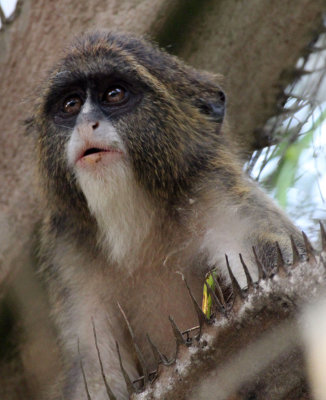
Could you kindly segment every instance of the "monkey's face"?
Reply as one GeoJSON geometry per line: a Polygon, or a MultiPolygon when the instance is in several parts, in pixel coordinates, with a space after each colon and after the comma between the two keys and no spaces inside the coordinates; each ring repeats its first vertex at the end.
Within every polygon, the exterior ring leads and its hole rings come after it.
{"type": "Polygon", "coordinates": [[[167,201],[174,201],[214,168],[220,145],[220,128],[224,114],[224,95],[210,77],[187,67],[174,58],[160,51],[145,41],[131,37],[109,33],[87,35],[72,46],[66,57],[61,60],[48,80],[35,118],[40,132],[40,155],[41,167],[51,190],[61,200],[69,197],[69,203],[80,198],[80,191],[87,180],[96,181],[112,185],[111,177],[126,171],[150,196],[167,201]]]}
{"type": "Polygon", "coordinates": [[[54,117],[55,123],[63,126],[71,125],[71,130],[65,150],[68,167],[75,175],[84,192],[89,185],[84,185],[90,180],[99,180],[104,184],[114,185],[114,181],[109,182],[110,178],[123,170],[130,168],[130,161],[126,145],[122,134],[117,131],[118,120],[125,114],[132,111],[141,98],[140,93],[135,91],[126,81],[120,82],[118,78],[97,75],[88,78],[84,86],[75,87],[65,97],[54,117]]]}

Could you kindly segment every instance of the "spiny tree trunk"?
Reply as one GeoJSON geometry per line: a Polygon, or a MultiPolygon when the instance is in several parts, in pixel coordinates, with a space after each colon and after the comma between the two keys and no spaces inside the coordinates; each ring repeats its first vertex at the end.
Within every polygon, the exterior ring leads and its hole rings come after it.
{"type": "MultiPolygon", "coordinates": [[[[164,360],[158,358],[158,380],[144,386],[142,395],[135,393],[130,397],[134,400],[143,400],[166,399],[181,400],[185,399],[194,400],[312,400],[312,390],[308,387],[307,366],[303,356],[306,350],[303,345],[306,328],[301,318],[303,307],[317,301],[320,297],[324,298],[326,285],[326,237],[324,233],[324,251],[317,256],[307,248],[308,260],[299,262],[294,252],[292,265],[287,265],[280,259],[277,271],[273,275],[253,284],[249,279],[248,289],[240,290],[236,281],[233,281],[232,298],[223,309],[217,297],[215,304],[215,318],[208,320],[201,315],[199,307],[195,306],[199,317],[200,335],[193,335],[191,340],[183,341],[176,335],[177,356],[175,362],[165,365],[164,360]]],[[[311,362],[309,373],[313,382],[317,384],[318,367],[324,372],[325,361],[320,354],[320,360],[311,362]]],[[[324,343],[323,339],[314,346],[322,348],[324,343]]],[[[318,399],[323,399],[326,394],[323,390],[323,396],[320,392],[318,399]]],[[[319,314],[319,321],[324,319],[319,314]]],[[[316,385],[315,390],[320,388],[316,385]]]]}

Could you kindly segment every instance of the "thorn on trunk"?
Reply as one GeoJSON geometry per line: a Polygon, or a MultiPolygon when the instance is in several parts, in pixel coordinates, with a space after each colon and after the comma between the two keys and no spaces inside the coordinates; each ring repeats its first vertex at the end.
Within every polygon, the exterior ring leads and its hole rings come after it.
{"type": "Polygon", "coordinates": [[[84,369],[82,359],[80,352],[80,348],[79,337],[77,343],[77,344],[79,360],[80,364],[80,366],[82,373],[84,385],[87,396],[87,400],[92,400],[90,394],[88,387],[88,386],[84,369]]]}
{"type": "Polygon", "coordinates": [[[322,247],[322,251],[326,251],[326,232],[324,227],[321,221],[319,221],[320,225],[321,239],[322,247]]]}
{"type": "Polygon", "coordinates": [[[242,301],[243,303],[244,295],[238,282],[234,276],[229,263],[228,257],[229,256],[225,255],[226,263],[229,275],[231,280],[232,288],[234,296],[234,300],[238,299],[237,298],[241,299],[241,303],[242,301]]]}
{"type": "Polygon", "coordinates": [[[173,332],[175,337],[176,343],[176,355],[177,355],[180,345],[188,345],[188,344],[184,339],[181,332],[177,326],[172,316],[169,315],[169,320],[171,324],[173,332]]]}
{"type": "Polygon", "coordinates": [[[214,282],[218,297],[224,309],[227,310],[227,306],[222,289],[218,281],[213,273],[212,272],[212,276],[213,282],[214,282]]]}
{"type": "Polygon", "coordinates": [[[292,252],[293,259],[292,264],[295,267],[300,261],[300,257],[299,252],[292,235],[290,235],[291,244],[292,252]]]}
{"type": "Polygon", "coordinates": [[[226,310],[223,306],[215,293],[215,292],[205,281],[204,283],[206,286],[208,292],[217,308],[218,311],[224,315],[226,315],[226,310]]]}
{"type": "Polygon", "coordinates": [[[199,332],[196,338],[197,339],[199,340],[201,335],[201,331],[203,324],[209,324],[209,320],[204,313],[194,297],[188,284],[187,281],[182,273],[181,274],[182,278],[185,283],[186,286],[189,294],[191,298],[198,318],[199,326],[199,332]]]}
{"type": "Polygon", "coordinates": [[[136,391],[129,376],[123,366],[121,356],[118,342],[116,340],[116,347],[118,355],[119,362],[121,371],[127,387],[127,390],[130,397],[133,393],[136,393],[136,391]]]}
{"type": "MultiPolygon", "coordinates": [[[[150,372],[150,382],[152,383],[156,380],[157,376],[157,370],[155,370],[150,372]]],[[[144,376],[140,376],[140,377],[134,380],[133,379],[133,384],[134,384],[138,382],[142,382],[144,380],[144,376]]]]}
{"type": "Polygon", "coordinates": [[[102,378],[104,382],[106,390],[109,400],[117,400],[110,387],[107,381],[106,376],[104,370],[102,361],[98,344],[96,331],[94,321],[92,317],[92,322],[94,339],[98,357],[99,362],[101,371],[102,378]]]}
{"type": "Polygon", "coordinates": [[[309,261],[310,259],[313,260],[315,262],[316,262],[315,253],[315,251],[310,242],[306,234],[302,231],[302,235],[304,240],[305,248],[308,259],[309,261]]]}
{"type": "Polygon", "coordinates": [[[155,362],[156,360],[157,365],[162,364],[166,366],[173,364],[173,361],[169,361],[165,355],[160,352],[156,345],[154,345],[154,344],[150,338],[150,337],[147,333],[146,335],[147,339],[151,347],[154,356],[155,362]]]}
{"type": "Polygon", "coordinates": [[[252,291],[254,287],[252,278],[249,272],[248,268],[245,263],[243,259],[242,254],[239,254],[239,257],[245,273],[247,282],[248,292],[250,292],[252,291]]]}
{"type": "Polygon", "coordinates": [[[266,279],[266,274],[263,266],[257,255],[255,247],[253,246],[252,248],[255,259],[256,264],[258,269],[258,281],[260,281],[266,279]]]}
{"type": "Polygon", "coordinates": [[[149,378],[149,373],[143,356],[135,340],[135,336],[130,324],[124,311],[119,303],[117,303],[119,309],[125,321],[132,340],[133,346],[135,351],[143,373],[144,378],[144,382],[145,386],[148,382],[149,378]]]}
{"type": "Polygon", "coordinates": [[[276,246],[277,256],[277,260],[276,264],[277,272],[278,275],[285,276],[288,274],[283,257],[278,241],[277,240],[275,244],[276,246]]]}

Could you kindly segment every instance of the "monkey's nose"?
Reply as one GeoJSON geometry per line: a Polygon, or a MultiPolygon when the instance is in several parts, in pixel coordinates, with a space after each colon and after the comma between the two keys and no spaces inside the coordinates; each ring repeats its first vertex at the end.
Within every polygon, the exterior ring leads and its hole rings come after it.
{"type": "Polygon", "coordinates": [[[96,122],[92,124],[92,126],[93,130],[97,129],[99,127],[99,123],[97,120],[96,122]]]}

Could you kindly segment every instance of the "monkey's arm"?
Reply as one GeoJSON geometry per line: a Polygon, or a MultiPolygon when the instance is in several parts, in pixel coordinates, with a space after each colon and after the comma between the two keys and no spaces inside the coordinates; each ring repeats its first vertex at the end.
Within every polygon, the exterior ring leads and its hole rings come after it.
{"type": "Polygon", "coordinates": [[[246,187],[245,195],[236,197],[233,193],[229,194],[226,189],[223,197],[218,190],[216,197],[215,204],[208,208],[206,229],[203,238],[202,248],[208,253],[208,264],[221,270],[227,274],[225,255],[227,256],[235,275],[243,287],[247,283],[241,262],[240,253],[254,279],[258,279],[258,275],[272,273],[277,266],[281,251],[283,260],[288,264],[293,261],[293,243],[298,251],[294,254],[297,260],[304,252],[304,239],[301,233],[288,218],[271,200],[265,193],[249,180],[243,180],[246,187]],[[263,266],[263,272],[258,273],[256,265],[258,260],[263,266]]]}

